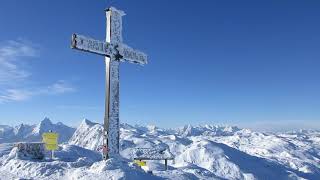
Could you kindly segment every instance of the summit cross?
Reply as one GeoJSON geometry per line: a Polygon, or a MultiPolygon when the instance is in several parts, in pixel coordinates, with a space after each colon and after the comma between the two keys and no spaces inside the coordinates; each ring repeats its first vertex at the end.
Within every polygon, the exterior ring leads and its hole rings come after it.
{"type": "Polygon", "coordinates": [[[107,21],[106,26],[106,41],[101,41],[86,37],[81,35],[75,34],[72,35],[71,48],[96,54],[105,56],[106,74],[106,86],[105,109],[104,121],[103,142],[103,159],[107,159],[114,154],[119,154],[119,138],[120,134],[119,125],[119,67],[120,61],[125,62],[129,62],[139,64],[147,64],[147,55],[126,45],[127,44],[122,43],[122,18],[125,14],[124,12],[113,7],[109,7],[111,8],[106,9],[106,17],[107,21]]]}

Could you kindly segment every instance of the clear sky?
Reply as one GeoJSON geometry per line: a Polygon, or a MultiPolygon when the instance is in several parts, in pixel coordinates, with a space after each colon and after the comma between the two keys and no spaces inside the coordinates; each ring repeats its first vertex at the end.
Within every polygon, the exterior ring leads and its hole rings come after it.
{"type": "Polygon", "coordinates": [[[236,124],[244,126],[264,126],[268,124],[280,124],[291,127],[295,122],[298,127],[320,127],[320,1],[285,0],[263,1],[216,1],[202,0],[198,1],[172,0],[115,0],[111,1],[93,0],[44,1],[40,0],[21,1],[17,0],[1,0],[0,8],[0,124],[37,123],[46,116],[55,122],[59,121],[71,125],[78,125],[83,118],[102,123],[104,111],[104,57],[70,49],[71,34],[75,32],[101,40],[105,39],[105,18],[104,9],[111,5],[125,11],[127,15],[123,17],[123,37],[125,43],[148,54],[150,63],[144,67],[122,62],[120,72],[120,121],[132,124],[153,124],[163,127],[174,127],[186,124],[236,124]]]}

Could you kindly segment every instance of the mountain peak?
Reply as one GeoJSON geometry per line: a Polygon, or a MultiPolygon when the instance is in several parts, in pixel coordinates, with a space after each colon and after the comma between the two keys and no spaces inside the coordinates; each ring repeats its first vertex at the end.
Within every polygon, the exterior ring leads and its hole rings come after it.
{"type": "Polygon", "coordinates": [[[39,123],[44,125],[45,124],[52,124],[52,121],[47,117],[46,117],[39,123]]]}
{"type": "Polygon", "coordinates": [[[83,118],[83,122],[82,120],[81,125],[92,126],[98,123],[95,123],[85,118],[84,120],[83,118]]]}
{"type": "Polygon", "coordinates": [[[28,125],[21,123],[21,124],[15,127],[14,130],[14,134],[18,136],[22,136],[21,137],[26,135],[30,130],[31,128],[32,130],[33,126],[28,125]]]}

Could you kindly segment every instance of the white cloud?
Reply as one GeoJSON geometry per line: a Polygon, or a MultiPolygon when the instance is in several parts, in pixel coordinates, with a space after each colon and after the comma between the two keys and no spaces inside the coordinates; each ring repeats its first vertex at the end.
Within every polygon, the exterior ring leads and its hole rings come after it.
{"type": "Polygon", "coordinates": [[[0,94],[0,103],[2,103],[12,101],[22,101],[27,99],[32,96],[32,92],[30,91],[15,89],[6,89],[4,93],[0,94]]]}
{"type": "Polygon", "coordinates": [[[60,80],[55,83],[49,86],[40,88],[24,89],[8,89],[1,93],[0,91],[0,103],[16,101],[22,101],[27,100],[34,96],[43,95],[54,95],[66,93],[70,92],[74,92],[76,89],[71,85],[65,81],[64,80],[60,80]]]}
{"type": "Polygon", "coordinates": [[[53,95],[71,92],[75,91],[75,88],[67,82],[63,80],[60,80],[50,85],[42,87],[21,87],[22,84],[26,84],[31,81],[29,77],[32,73],[27,68],[30,63],[30,59],[34,59],[34,58],[39,56],[39,46],[29,41],[18,39],[20,40],[12,40],[0,43],[0,103],[10,102],[17,101],[22,101],[27,100],[34,96],[43,95],[53,95]]]}
{"type": "Polygon", "coordinates": [[[27,78],[32,74],[29,72],[24,68],[22,67],[26,64],[25,61],[29,59],[31,58],[29,57],[34,57],[38,56],[38,52],[35,45],[30,42],[23,40],[19,40],[15,41],[11,40],[4,43],[1,43],[0,48],[0,85],[3,85],[15,83],[18,81],[23,80],[27,78]]]}
{"type": "Polygon", "coordinates": [[[65,81],[63,80],[61,80],[57,82],[47,88],[47,91],[50,93],[57,94],[71,92],[75,91],[75,88],[73,87],[65,81]]]}

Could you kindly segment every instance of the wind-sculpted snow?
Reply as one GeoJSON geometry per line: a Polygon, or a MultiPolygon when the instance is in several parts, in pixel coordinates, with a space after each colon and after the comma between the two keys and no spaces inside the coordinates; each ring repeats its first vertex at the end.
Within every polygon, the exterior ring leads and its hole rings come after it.
{"type": "Polygon", "coordinates": [[[16,177],[45,179],[43,178],[51,179],[55,179],[63,177],[65,167],[66,168],[75,168],[80,167],[84,165],[92,163],[100,159],[101,156],[98,153],[81,148],[76,146],[72,146],[64,145],[57,151],[56,150],[56,155],[59,161],[43,160],[45,161],[29,161],[17,159],[14,154],[15,148],[11,151],[11,153],[0,158],[0,172],[3,171],[16,177]]]}
{"type": "Polygon", "coordinates": [[[118,158],[113,158],[109,159],[106,161],[102,161],[96,162],[89,167],[90,168],[84,167],[78,168],[78,169],[74,171],[70,171],[67,175],[68,178],[72,177],[73,179],[86,180],[90,179],[95,180],[115,179],[142,180],[153,180],[162,179],[158,177],[148,174],[136,165],[121,157],[116,157],[118,158]]]}
{"type": "MultiPolygon", "coordinates": [[[[57,158],[53,161],[49,159],[41,161],[27,161],[18,159],[11,153],[0,158],[0,178],[5,177],[10,179],[14,178],[41,179],[84,179],[82,180],[92,179],[96,180],[101,179],[158,179],[157,177],[146,173],[141,169],[127,160],[120,157],[116,159],[110,159],[106,162],[102,161],[100,153],[82,148],[77,146],[63,145],[55,152],[57,158]]],[[[15,148],[11,151],[14,152],[15,148]]]]}
{"type": "Polygon", "coordinates": [[[10,145],[6,144],[2,147],[3,151],[0,157],[0,177],[2,171],[4,177],[21,177],[17,172],[25,173],[25,177],[30,177],[44,179],[100,179],[104,177],[118,179],[212,179],[231,179],[235,180],[242,179],[307,179],[316,180],[320,179],[320,131],[303,131],[283,133],[262,133],[230,126],[214,126],[210,125],[200,126],[193,126],[189,125],[175,129],[162,129],[155,126],[134,126],[127,124],[120,124],[120,141],[121,157],[111,159],[106,162],[100,161],[101,157],[99,150],[102,143],[102,125],[84,119],[69,141],[67,145],[61,146],[61,150],[56,153],[57,159],[51,162],[34,162],[22,161],[9,156],[10,145]],[[153,171],[153,175],[149,175],[136,166],[132,164],[132,152],[137,148],[167,148],[175,157],[174,161],[169,161],[169,171],[164,171],[163,161],[147,161],[148,169],[153,171]]]}

